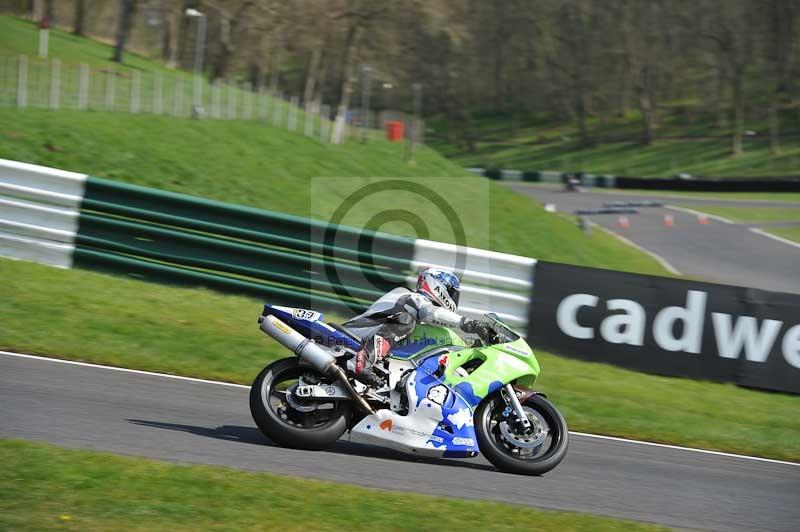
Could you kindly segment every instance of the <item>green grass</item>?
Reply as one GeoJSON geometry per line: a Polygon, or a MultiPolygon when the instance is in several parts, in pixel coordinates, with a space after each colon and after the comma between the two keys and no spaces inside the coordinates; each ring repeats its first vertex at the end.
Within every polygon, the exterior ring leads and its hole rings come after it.
{"type": "MultiPolygon", "coordinates": [[[[508,118],[499,115],[479,117],[474,121],[474,137],[478,139],[475,152],[446,142],[443,124],[432,120],[430,126],[441,133],[435,137],[434,146],[448,157],[465,166],[497,167],[530,171],[583,171],[596,174],[667,177],[680,172],[709,176],[736,176],[795,175],[800,164],[800,141],[797,135],[783,138],[780,155],[770,154],[768,127],[765,122],[750,121],[745,123],[745,129],[756,131],[756,136],[744,137],[744,154],[731,158],[731,142],[728,129],[718,129],[713,124],[712,117],[700,114],[689,123],[682,114],[664,110],[660,118],[659,140],[647,147],[637,142],[641,120],[637,112],[631,112],[623,118],[607,115],[590,117],[589,129],[596,142],[592,147],[579,147],[576,127],[571,123],[562,123],[545,116],[524,117],[518,135],[512,138],[508,118]],[[707,137],[689,140],[688,136],[707,137]]],[[[782,118],[782,131],[796,133],[800,127],[795,114],[787,113],[782,118]]]]}
{"type": "Polygon", "coordinates": [[[244,530],[326,531],[423,530],[498,531],[529,529],[534,522],[536,530],[549,531],[574,530],[667,530],[658,526],[589,515],[541,510],[498,503],[472,501],[369,489],[327,482],[240,471],[219,467],[176,465],[152,460],[85,451],[66,450],[55,446],[0,439],[0,530],[75,530],[86,531],[127,530],[244,530]]]}
{"type": "Polygon", "coordinates": [[[761,228],[763,230],[781,237],[800,243],[800,226],[795,226],[793,227],[777,227],[761,228]]]}
{"type": "MultiPolygon", "coordinates": [[[[344,201],[345,194],[369,183],[390,177],[409,178],[440,193],[456,211],[467,232],[467,245],[561,262],[646,273],[667,274],[654,259],[598,231],[586,237],[574,223],[546,213],[536,202],[485,179],[470,175],[429,148],[420,148],[414,164],[404,163],[402,145],[381,141],[367,143],[351,142],[338,146],[322,143],[270,125],[239,121],[201,121],[120,113],[0,109],[0,156],[108,178],[226,201],[325,219],[344,201]]],[[[399,209],[421,216],[427,231],[419,236],[444,241],[455,241],[449,222],[434,205],[416,193],[395,194],[385,193],[369,196],[355,207],[343,222],[361,227],[374,215],[388,209],[399,209]]],[[[406,223],[398,222],[379,229],[417,237],[416,231],[406,223]]]]}
{"type": "Polygon", "coordinates": [[[800,221],[800,206],[796,208],[770,207],[739,207],[698,205],[694,204],[689,207],[711,214],[723,217],[735,222],[753,223],[760,222],[785,221],[800,221]]]}
{"type": "MultiPolygon", "coordinates": [[[[77,270],[60,270],[25,262],[0,260],[0,278],[14,281],[0,285],[0,349],[249,384],[261,368],[270,361],[287,356],[287,352],[257,329],[255,319],[262,307],[259,301],[196,289],[175,288],[77,270]]],[[[648,375],[605,365],[562,358],[543,352],[536,352],[543,370],[536,387],[546,392],[563,411],[572,430],[584,431],[791,460],[800,460],[800,418],[795,414],[800,406],[800,397],[742,389],[730,385],[648,375]]]]}

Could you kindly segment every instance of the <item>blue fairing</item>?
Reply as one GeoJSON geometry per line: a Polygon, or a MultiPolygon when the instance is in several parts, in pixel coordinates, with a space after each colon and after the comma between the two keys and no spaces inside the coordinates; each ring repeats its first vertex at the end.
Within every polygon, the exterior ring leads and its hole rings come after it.
{"type": "Polygon", "coordinates": [[[346,346],[357,351],[361,349],[361,344],[347,335],[333,328],[322,321],[324,316],[322,313],[316,313],[316,318],[312,320],[301,318],[295,318],[293,313],[294,309],[266,304],[261,315],[272,315],[284,322],[301,334],[309,338],[313,339],[316,343],[327,346],[346,346]]]}
{"type": "Polygon", "coordinates": [[[442,411],[442,420],[433,432],[433,438],[427,442],[437,447],[445,446],[444,457],[468,457],[475,456],[479,450],[473,423],[474,409],[462,395],[446,385],[434,374],[438,368],[438,356],[433,355],[422,360],[414,376],[414,386],[417,397],[417,407],[432,406],[428,394],[431,388],[441,385],[448,387],[448,393],[441,407],[442,411]]]}
{"type": "Polygon", "coordinates": [[[416,342],[400,342],[393,347],[391,351],[391,356],[400,359],[407,359],[412,357],[423,349],[431,345],[436,345],[436,339],[424,337],[416,342]]]}

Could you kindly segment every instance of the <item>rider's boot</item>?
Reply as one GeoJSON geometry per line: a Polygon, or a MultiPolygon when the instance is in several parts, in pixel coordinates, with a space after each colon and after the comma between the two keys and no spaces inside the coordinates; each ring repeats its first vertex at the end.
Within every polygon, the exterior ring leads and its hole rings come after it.
{"type": "Polygon", "coordinates": [[[389,341],[379,335],[375,335],[371,341],[348,362],[348,366],[353,372],[357,380],[367,385],[379,388],[385,385],[385,379],[375,373],[372,369],[376,362],[383,360],[388,355],[391,345],[389,341]]]}

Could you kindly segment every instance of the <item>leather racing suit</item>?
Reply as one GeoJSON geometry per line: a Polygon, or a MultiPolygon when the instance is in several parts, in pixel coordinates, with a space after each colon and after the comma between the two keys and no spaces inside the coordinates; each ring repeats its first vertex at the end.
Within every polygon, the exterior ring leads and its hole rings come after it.
{"type": "Polygon", "coordinates": [[[401,287],[392,290],[377,300],[363,313],[346,322],[342,325],[362,339],[363,349],[358,353],[349,366],[357,375],[366,372],[377,362],[386,357],[393,346],[410,335],[418,322],[451,328],[457,328],[467,333],[474,333],[483,338],[494,334],[489,324],[467,318],[437,305],[422,294],[401,287]]]}

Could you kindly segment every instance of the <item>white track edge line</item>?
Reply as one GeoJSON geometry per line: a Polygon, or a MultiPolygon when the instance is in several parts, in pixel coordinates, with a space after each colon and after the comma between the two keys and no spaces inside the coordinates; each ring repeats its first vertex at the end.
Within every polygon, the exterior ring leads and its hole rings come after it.
{"type": "Polygon", "coordinates": [[[665,207],[668,209],[685,212],[691,214],[698,216],[702,215],[708,218],[716,220],[728,224],[736,224],[732,220],[716,215],[706,213],[701,211],[683,207],[679,207],[674,205],[666,205],[665,207]]]}
{"type": "Polygon", "coordinates": [[[625,244],[630,246],[648,255],[655,260],[668,271],[674,275],[683,275],[682,273],[664,258],[658,254],[639,245],[624,236],[617,233],[594,222],[589,222],[616,238],[625,244]]]}
{"type": "Polygon", "coordinates": [[[759,235],[764,236],[791,246],[798,248],[800,248],[800,243],[795,242],[785,238],[770,233],[759,228],[752,227],[748,229],[754,233],[759,235]]]}
{"type": "Polygon", "coordinates": [[[0,350],[0,354],[10,356],[46,361],[79,366],[105,369],[129,373],[169,378],[173,379],[210,384],[249,389],[250,386],[233,383],[196,378],[170,374],[125,368],[99,364],[89,363],[35,355],[26,354],[4,351],[0,350]]]}
{"type": "MultiPolygon", "coordinates": [[[[168,378],[180,380],[248,389],[250,386],[232,383],[195,378],[169,374],[124,368],[113,366],[66,360],[62,359],[4,351],[0,350],[0,354],[10,356],[94,368],[106,369],[115,371],[168,378]]],[[[570,435],[636,444],[686,451],[743,459],[800,467],[799,463],[724,452],[643,441],[574,431],[570,431],[570,435]]]]}
{"type": "Polygon", "coordinates": [[[720,456],[759,461],[784,465],[796,466],[800,467],[800,463],[739,454],[696,448],[687,447],[639,440],[635,440],[610,436],[570,431],[570,434],[580,436],[629,443],[679,450],[695,452],[720,456]]]}

